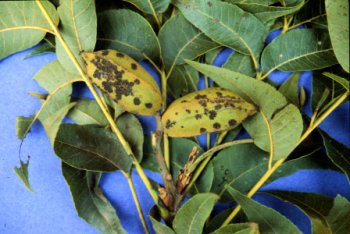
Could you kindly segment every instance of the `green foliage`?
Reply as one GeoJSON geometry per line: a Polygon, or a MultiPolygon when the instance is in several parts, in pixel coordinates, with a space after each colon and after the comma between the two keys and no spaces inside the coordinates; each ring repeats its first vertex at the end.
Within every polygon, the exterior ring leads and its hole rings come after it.
{"type": "MultiPolygon", "coordinates": [[[[33,78],[47,93],[28,93],[38,98],[43,106],[29,117],[19,116],[16,120],[16,135],[22,142],[36,120],[41,122],[56,154],[62,162],[62,171],[71,192],[78,215],[103,233],[126,233],[114,209],[98,185],[102,172],[121,171],[131,184],[130,171],[135,168],[155,203],[149,218],[156,233],[184,234],[209,233],[217,234],[300,233],[297,227],[281,214],[250,199],[263,185],[301,170],[316,169],[339,170],[350,179],[349,149],[323,133],[315,130],[331,112],[349,97],[349,5],[347,1],[293,0],[280,1],[274,0],[156,0],[128,0],[106,3],[90,0],[63,0],[59,1],[0,1],[0,59],[19,51],[32,47],[42,41],[27,57],[55,51],[58,59],[45,66],[33,78]],[[220,88],[226,89],[245,100],[256,114],[242,119],[242,125],[234,129],[221,128],[214,145],[205,151],[199,145],[196,138],[198,119],[189,119],[189,110],[199,105],[202,99],[208,102],[200,106],[208,114],[223,97],[220,88]],[[145,136],[141,125],[134,113],[141,113],[138,107],[142,100],[158,96],[159,106],[152,111],[157,123],[156,131],[145,136]],[[313,70],[313,97],[306,97],[303,87],[298,87],[300,71],[313,70]],[[151,76],[145,71],[139,74],[138,63],[146,59],[157,71],[161,81],[161,92],[151,76]],[[275,70],[295,72],[277,89],[267,77],[275,70]],[[74,82],[85,82],[95,99],[72,97],[74,82]],[[220,68],[210,65],[225,47],[233,48],[233,52],[220,68]],[[242,209],[231,207],[215,216],[211,212],[218,201],[223,202],[237,202],[242,209]],[[173,102],[189,101],[182,97],[189,94],[197,98],[195,103],[181,102],[167,120],[163,114],[173,102]],[[118,73],[123,77],[127,71],[128,84],[123,83],[111,93],[104,82],[111,82],[112,72],[114,81],[119,79],[118,73]],[[163,183],[150,182],[144,173],[144,168],[163,174],[163,183]],[[188,124],[177,129],[176,135],[189,138],[172,138],[165,134],[174,121],[188,124]],[[311,98],[314,117],[306,116],[302,109],[305,98],[311,98]],[[212,79],[216,88],[198,92],[197,84],[203,74],[207,89],[212,79]],[[283,31],[267,46],[264,41],[269,32],[276,29],[283,31]],[[138,77],[152,84],[152,90],[143,85],[137,90],[128,88],[139,82],[138,77]],[[120,103],[117,95],[128,95],[130,102],[120,103]],[[252,139],[236,140],[246,130],[252,139]],[[75,124],[61,123],[66,116],[75,124]],[[327,155],[320,160],[324,148],[327,155]],[[307,25],[306,29],[297,29],[301,25],[307,25]],[[113,60],[113,67],[107,64],[113,60]]],[[[277,191],[266,191],[271,195],[291,203],[300,208],[310,219],[314,233],[345,233],[350,229],[348,219],[350,212],[349,202],[343,197],[330,198],[315,194],[277,191]]],[[[29,190],[28,163],[20,161],[20,167],[15,167],[14,171],[29,190]]],[[[237,112],[248,112],[247,106],[231,103],[237,112]]],[[[134,196],[140,219],[144,220],[136,195],[134,196]]],[[[139,195],[130,183],[133,194],[139,195]]],[[[143,110],[153,108],[144,105],[143,110]]]]}

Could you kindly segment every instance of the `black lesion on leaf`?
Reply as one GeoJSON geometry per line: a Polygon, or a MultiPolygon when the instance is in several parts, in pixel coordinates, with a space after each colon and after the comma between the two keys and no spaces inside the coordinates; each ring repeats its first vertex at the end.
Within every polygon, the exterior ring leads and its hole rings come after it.
{"type": "Polygon", "coordinates": [[[212,5],[212,2],[208,1],[207,3],[209,7],[212,7],[213,3],[212,5]]]}
{"type": "Polygon", "coordinates": [[[191,112],[191,110],[187,109],[185,110],[189,115],[191,112]]]}
{"type": "Polygon", "coordinates": [[[111,86],[107,81],[103,81],[102,84],[102,85],[104,89],[107,93],[112,93],[113,91],[112,87],[111,86]]]}
{"type": "Polygon", "coordinates": [[[103,56],[107,56],[109,52],[108,50],[103,50],[102,53],[103,56]]]}
{"type": "Polygon", "coordinates": [[[134,83],[137,85],[141,84],[140,83],[140,80],[139,79],[135,79],[134,83]]]}
{"type": "Polygon", "coordinates": [[[145,106],[150,109],[151,107],[152,109],[153,104],[151,103],[146,103],[145,106]]]}
{"type": "Polygon", "coordinates": [[[203,99],[201,101],[200,99],[198,103],[203,107],[207,107],[207,100],[203,99]]]}
{"type": "Polygon", "coordinates": [[[141,103],[140,99],[136,97],[133,99],[133,103],[136,105],[140,105],[141,103]]]}
{"type": "Polygon", "coordinates": [[[169,118],[166,122],[166,124],[165,128],[168,129],[172,127],[176,124],[176,121],[171,121],[169,118]]]}
{"type": "Polygon", "coordinates": [[[195,116],[196,120],[198,120],[202,118],[202,115],[200,114],[196,114],[195,116]]]}
{"type": "Polygon", "coordinates": [[[201,134],[206,132],[206,129],[204,128],[200,128],[200,132],[201,134]]]}
{"type": "Polygon", "coordinates": [[[137,70],[137,64],[133,63],[131,63],[131,67],[133,70],[137,70]]]}
{"type": "Polygon", "coordinates": [[[228,123],[230,127],[231,126],[235,126],[237,123],[237,121],[233,119],[230,119],[228,123]]]}
{"type": "Polygon", "coordinates": [[[220,129],[221,125],[220,124],[216,122],[216,123],[213,124],[213,127],[216,129],[220,129]]]}
{"type": "Polygon", "coordinates": [[[117,52],[116,55],[117,57],[121,58],[125,57],[123,56],[125,55],[119,52],[117,52]]]}
{"type": "Polygon", "coordinates": [[[210,111],[209,112],[209,117],[211,120],[215,119],[216,115],[217,117],[217,112],[213,110],[212,110],[210,111]]]}
{"type": "Polygon", "coordinates": [[[195,99],[206,99],[207,97],[208,96],[204,94],[204,95],[197,94],[195,97],[195,99]]]}
{"type": "Polygon", "coordinates": [[[217,104],[217,106],[216,104],[214,108],[216,109],[214,110],[219,110],[223,107],[222,106],[221,104],[217,104]]]}

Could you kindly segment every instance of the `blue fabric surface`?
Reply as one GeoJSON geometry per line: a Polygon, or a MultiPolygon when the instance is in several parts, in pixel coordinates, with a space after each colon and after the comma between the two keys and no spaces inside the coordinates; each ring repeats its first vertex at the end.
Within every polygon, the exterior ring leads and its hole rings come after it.
{"type": "MultiPolygon", "coordinates": [[[[60,161],[54,154],[46,135],[40,123],[36,123],[32,130],[23,143],[21,157],[24,161],[29,154],[31,158],[29,168],[30,182],[34,191],[33,193],[28,192],[14,173],[12,168],[19,165],[18,152],[20,143],[15,134],[15,118],[20,115],[29,116],[39,109],[40,105],[37,99],[27,95],[27,91],[44,92],[31,77],[43,66],[56,58],[54,54],[46,54],[23,60],[28,50],[8,57],[0,61],[0,83],[1,87],[0,111],[0,220],[0,233],[13,234],[21,233],[25,234],[40,233],[90,234],[99,232],[77,216],[68,188],[61,173],[60,161]]],[[[346,177],[341,173],[330,171],[309,170],[301,171],[267,185],[263,189],[273,189],[312,192],[328,195],[333,197],[339,193],[350,199],[350,188],[346,177]]],[[[142,226],[138,218],[131,194],[126,181],[119,172],[104,174],[101,183],[102,188],[115,207],[125,229],[130,233],[142,233],[142,226]]],[[[306,233],[310,233],[310,224],[307,218],[278,200],[258,195],[255,199],[276,209],[287,216],[306,233]]],[[[137,174],[133,174],[133,178],[146,218],[148,214],[148,210],[153,206],[153,202],[137,174]]],[[[325,124],[324,128],[331,126],[331,130],[336,138],[340,134],[336,129],[344,130],[344,121],[349,120],[343,117],[343,111],[349,111],[349,105],[345,104],[342,108],[338,108],[339,113],[335,113],[336,117],[342,120],[331,120],[329,124],[325,124]]],[[[144,118],[143,125],[146,131],[150,131],[155,128],[145,123],[150,121],[144,118]]],[[[91,96],[84,87],[79,87],[78,94],[83,93],[87,97],[91,96]]],[[[160,176],[154,173],[148,172],[149,176],[160,183],[160,176]]],[[[347,131],[343,135],[348,137],[347,131]]]]}

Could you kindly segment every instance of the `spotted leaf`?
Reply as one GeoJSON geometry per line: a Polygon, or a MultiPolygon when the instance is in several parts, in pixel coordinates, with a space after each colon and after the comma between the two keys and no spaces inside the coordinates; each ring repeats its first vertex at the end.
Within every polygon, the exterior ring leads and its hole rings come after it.
{"type": "Polygon", "coordinates": [[[91,52],[86,52],[82,53],[82,56],[86,65],[87,73],[93,83],[101,90],[109,95],[112,99],[123,107],[127,111],[132,113],[150,116],[156,114],[160,109],[162,104],[160,90],[151,75],[132,58],[124,54],[114,50],[101,50],[103,51],[91,52]]]}
{"type": "Polygon", "coordinates": [[[256,113],[256,107],[230,91],[222,88],[217,88],[215,87],[191,93],[183,97],[178,99],[172,103],[162,117],[162,123],[164,127],[164,132],[173,137],[190,137],[205,133],[224,131],[232,129],[239,125],[246,118],[256,113]]]}

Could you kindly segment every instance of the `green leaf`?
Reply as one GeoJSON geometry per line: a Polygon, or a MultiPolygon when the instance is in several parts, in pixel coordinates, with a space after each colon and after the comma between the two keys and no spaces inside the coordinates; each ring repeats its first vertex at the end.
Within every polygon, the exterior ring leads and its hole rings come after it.
{"type": "Polygon", "coordinates": [[[102,112],[99,106],[96,101],[88,99],[81,99],[76,102],[76,103],[75,107],[68,113],[67,117],[71,119],[76,123],[79,125],[84,125],[93,124],[102,126],[106,126],[109,124],[108,121],[102,112]]]}
{"type": "Polygon", "coordinates": [[[259,230],[257,225],[256,224],[240,223],[236,223],[234,224],[230,224],[220,228],[217,230],[211,233],[212,234],[259,234],[259,230]]]}
{"type": "Polygon", "coordinates": [[[186,62],[200,72],[214,80],[219,86],[224,87],[239,95],[245,99],[253,102],[260,108],[260,113],[256,114],[244,122],[243,125],[255,141],[254,142],[257,146],[266,151],[270,151],[270,142],[266,124],[261,113],[264,113],[269,123],[271,131],[274,151],[273,154],[273,159],[280,159],[286,157],[294,148],[300,137],[303,127],[302,118],[298,109],[293,105],[285,105],[288,103],[283,95],[268,84],[253,78],[225,69],[189,61],[186,62]],[[288,121],[282,119],[287,117],[288,121]],[[279,113],[275,113],[278,109],[279,113]]]}
{"type": "Polygon", "coordinates": [[[340,234],[347,233],[350,229],[350,224],[349,220],[350,214],[350,202],[346,200],[346,199],[339,195],[338,194],[334,201],[334,205],[330,211],[327,217],[327,219],[330,225],[333,234],[340,234]]]}
{"type": "Polygon", "coordinates": [[[212,191],[220,196],[220,200],[224,202],[228,201],[232,201],[232,198],[228,192],[226,186],[230,186],[244,193],[246,193],[259,179],[263,174],[266,169],[268,157],[267,153],[254,146],[251,142],[250,144],[243,144],[231,146],[230,148],[220,151],[212,161],[214,169],[214,178],[211,192],[212,191]]]}
{"type": "Polygon", "coordinates": [[[156,234],[176,234],[171,228],[159,222],[150,216],[149,216],[152,223],[153,228],[156,234]]]}
{"type": "Polygon", "coordinates": [[[185,63],[184,59],[188,59],[192,60],[212,49],[218,46],[218,44],[212,41],[200,31],[191,24],[185,18],[182,14],[178,14],[175,16],[170,18],[163,26],[159,32],[159,41],[161,46],[162,52],[162,56],[165,67],[170,73],[173,71],[175,65],[180,65],[185,63]]]}
{"type": "Polygon", "coordinates": [[[99,173],[95,173],[76,169],[62,162],[62,172],[65,179],[70,188],[70,191],[72,195],[75,207],[79,216],[99,230],[105,234],[115,234],[126,233],[122,226],[120,221],[114,209],[101,190],[98,186],[98,181],[99,173]]]}
{"type": "MultiPolygon", "coordinates": [[[[70,0],[61,0],[57,11],[61,20],[60,25],[60,32],[80,65],[84,67],[83,59],[80,56],[80,52],[85,51],[93,51],[95,47],[96,42],[97,28],[97,21],[95,5],[95,0],[82,0],[78,1],[70,0]]],[[[56,36],[56,51],[57,57],[60,62],[65,69],[70,72],[74,74],[79,74],[74,64],[64,48],[56,36]]]]}
{"type": "Polygon", "coordinates": [[[349,49],[349,1],[345,0],[340,0],[336,1],[332,0],[326,0],[325,2],[327,15],[328,27],[331,41],[334,49],[335,55],[340,64],[345,71],[349,73],[349,56],[350,58],[349,49]]]}
{"type": "Polygon", "coordinates": [[[350,87],[349,80],[346,79],[336,75],[328,72],[323,72],[325,73],[321,73],[325,76],[329,78],[330,78],[338,83],[348,91],[349,91],[350,87]]]}
{"type": "Polygon", "coordinates": [[[299,106],[299,96],[298,89],[299,91],[298,85],[300,74],[301,73],[294,73],[280,86],[279,91],[280,92],[293,104],[297,106],[299,106]]]}
{"type": "Polygon", "coordinates": [[[124,9],[119,10],[108,10],[98,15],[99,25],[98,48],[108,49],[106,48],[114,49],[127,54],[137,60],[147,59],[156,61],[160,54],[160,49],[158,39],[151,26],[142,16],[130,10],[124,9]]]}
{"type": "Polygon", "coordinates": [[[246,55],[236,52],[235,52],[231,54],[231,55],[222,67],[236,72],[241,73],[248,76],[253,77],[255,76],[256,72],[254,68],[254,65],[250,57],[246,55]]]}
{"type": "Polygon", "coordinates": [[[179,209],[177,213],[173,222],[173,227],[176,233],[187,234],[201,234],[206,220],[207,220],[214,206],[216,201],[218,200],[218,196],[214,194],[208,193],[201,193],[203,194],[198,194],[194,196],[179,209]]]}
{"type": "Polygon", "coordinates": [[[313,233],[332,233],[330,226],[326,217],[333,205],[333,199],[331,198],[316,194],[308,193],[303,193],[283,191],[267,191],[267,193],[279,198],[285,201],[291,202],[293,204],[297,206],[305,212],[309,217],[311,221],[312,225],[313,233]]]}
{"type": "Polygon", "coordinates": [[[197,91],[197,84],[199,80],[199,75],[197,71],[189,65],[185,64],[186,65],[181,65],[175,66],[169,78],[167,83],[168,85],[168,90],[171,95],[175,98],[178,98],[183,96],[189,93],[197,91]]]}
{"type": "Polygon", "coordinates": [[[166,11],[170,3],[170,0],[146,0],[148,1],[142,0],[125,0],[123,1],[129,2],[134,5],[139,9],[145,13],[154,15],[156,13],[162,13],[166,11]]]}
{"type": "Polygon", "coordinates": [[[18,116],[16,119],[16,136],[21,140],[23,140],[25,136],[28,131],[29,126],[31,125],[34,119],[34,116],[26,117],[22,116],[18,116]]]}
{"type": "Polygon", "coordinates": [[[39,55],[46,53],[50,53],[50,52],[54,53],[55,51],[55,47],[51,44],[45,41],[32,51],[24,57],[27,58],[34,56],[39,55]]]}
{"type": "Polygon", "coordinates": [[[288,71],[292,72],[310,70],[316,70],[331,66],[337,63],[333,50],[330,43],[329,36],[323,31],[318,31],[311,29],[295,29],[279,36],[270,43],[263,51],[261,61],[262,70],[267,73],[277,69],[283,71],[288,71]]]}
{"type": "Polygon", "coordinates": [[[346,174],[349,181],[350,181],[350,161],[349,157],[350,153],[350,149],[348,148],[344,145],[332,139],[327,135],[326,134],[322,134],[323,142],[326,149],[327,155],[332,162],[342,171],[346,174]]]}
{"type": "Polygon", "coordinates": [[[142,160],[143,152],[143,147],[144,139],[143,130],[141,125],[138,119],[133,115],[129,113],[128,113],[121,115],[117,120],[117,126],[122,133],[124,137],[129,144],[136,158],[140,161],[142,160]]]}
{"type": "Polygon", "coordinates": [[[304,0],[298,0],[296,1],[286,1],[286,6],[269,6],[265,4],[267,3],[257,1],[253,3],[246,2],[238,3],[237,4],[240,8],[253,14],[258,18],[264,23],[268,23],[267,22],[286,15],[292,14],[296,12],[301,9],[305,2],[304,0]]]}
{"type": "Polygon", "coordinates": [[[243,54],[247,54],[253,58],[255,62],[255,66],[257,69],[260,53],[264,45],[265,36],[267,35],[267,31],[263,23],[253,15],[242,10],[238,7],[234,5],[216,0],[207,1],[197,0],[190,1],[184,0],[179,0],[174,4],[178,7],[185,17],[188,20],[214,41],[226,46],[230,47],[243,54]]]}
{"type": "Polygon", "coordinates": [[[120,169],[128,173],[132,165],[132,158],[126,154],[122,145],[114,133],[102,128],[98,128],[90,125],[80,126],[72,124],[62,124],[55,140],[54,148],[56,155],[69,165],[79,169],[97,171],[113,171],[120,169]]]}
{"type": "MultiPolygon", "coordinates": [[[[0,26],[0,39],[2,42],[0,45],[0,59],[1,59],[13,53],[32,47],[38,43],[45,37],[46,33],[52,31],[51,27],[39,8],[36,2],[32,1],[0,1],[0,13],[1,17],[0,26]]],[[[49,1],[43,1],[42,3],[55,24],[57,25],[59,20],[54,6],[49,1]]]]}
{"type": "Polygon", "coordinates": [[[270,208],[260,204],[252,200],[231,187],[228,187],[228,190],[231,195],[237,202],[240,205],[250,221],[258,223],[260,231],[263,233],[274,233],[278,234],[283,233],[291,233],[296,234],[301,232],[292,222],[282,215],[276,211],[270,208]]]}
{"type": "Polygon", "coordinates": [[[43,123],[45,130],[50,139],[51,144],[53,145],[54,139],[61,121],[71,107],[73,107],[73,104],[69,104],[70,102],[70,96],[72,92],[72,85],[73,81],[77,80],[78,76],[72,74],[67,72],[57,60],[56,60],[43,67],[39,72],[35,74],[34,79],[38,82],[40,86],[47,90],[50,93],[51,97],[43,107],[41,107],[41,112],[39,116],[39,120],[43,123]],[[55,94],[53,92],[56,90],[55,94]]]}
{"type": "Polygon", "coordinates": [[[29,158],[28,160],[25,164],[21,159],[20,162],[20,167],[14,167],[14,171],[16,174],[21,180],[28,190],[32,192],[32,189],[29,182],[28,174],[29,158]]]}

